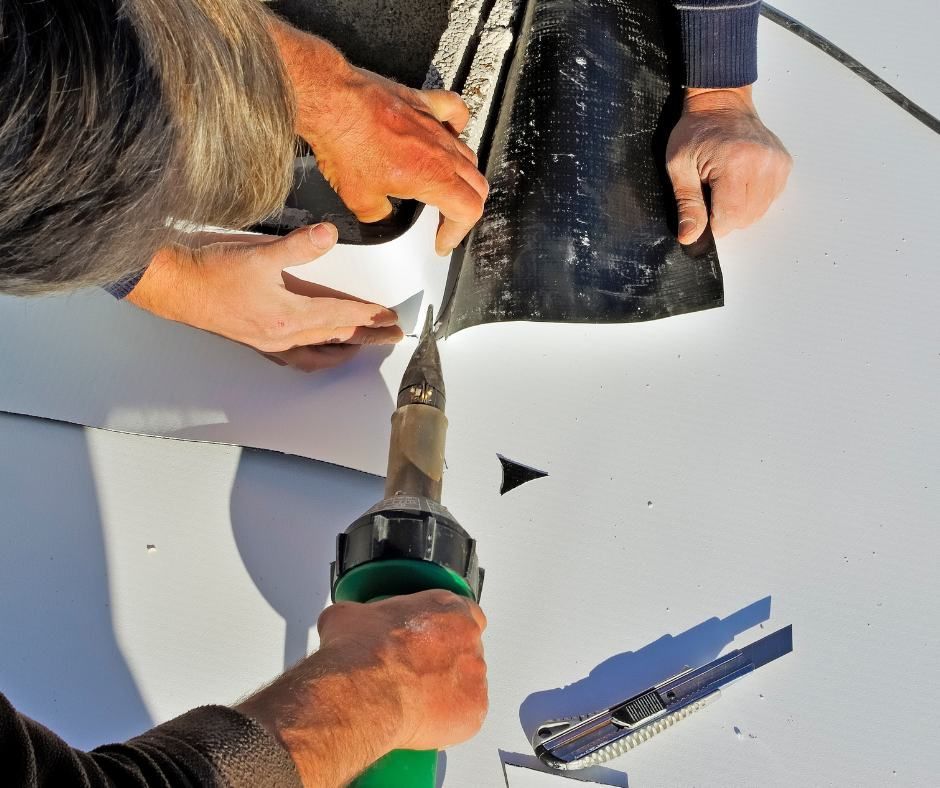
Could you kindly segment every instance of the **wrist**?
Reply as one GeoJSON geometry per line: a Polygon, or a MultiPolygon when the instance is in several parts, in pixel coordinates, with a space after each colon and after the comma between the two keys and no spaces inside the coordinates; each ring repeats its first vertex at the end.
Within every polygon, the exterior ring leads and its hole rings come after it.
{"type": "Polygon", "coordinates": [[[684,98],[684,112],[743,111],[756,114],[752,93],[752,85],[732,88],[686,88],[684,98]]]}
{"type": "Polygon", "coordinates": [[[323,123],[330,123],[329,116],[333,103],[330,98],[353,78],[354,68],[337,49],[325,40],[297,29],[276,17],[272,17],[269,28],[282,59],[286,73],[293,88],[296,105],[296,131],[299,136],[307,137],[316,133],[316,128],[323,123]]]}
{"type": "Polygon", "coordinates": [[[346,650],[327,647],[320,650],[268,686],[237,706],[236,710],[256,720],[277,739],[290,755],[307,787],[345,785],[370,765],[398,746],[401,739],[402,703],[396,692],[374,667],[362,665],[346,650]]]}
{"type": "Polygon", "coordinates": [[[181,322],[191,322],[191,317],[194,311],[193,303],[198,297],[198,288],[196,284],[198,267],[190,249],[180,246],[169,246],[158,250],[138,284],[127,296],[127,300],[136,306],[165,319],[181,322]]]}

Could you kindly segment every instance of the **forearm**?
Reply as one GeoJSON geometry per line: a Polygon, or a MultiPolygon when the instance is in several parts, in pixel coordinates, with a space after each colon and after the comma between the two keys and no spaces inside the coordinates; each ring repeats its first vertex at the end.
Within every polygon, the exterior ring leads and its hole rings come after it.
{"type": "Polygon", "coordinates": [[[672,0],[679,13],[685,71],[685,86],[692,88],[735,88],[751,84],[757,80],[757,30],[761,4],[760,0],[672,0]]]}
{"type": "Polygon", "coordinates": [[[270,32],[280,53],[288,77],[294,89],[296,105],[297,133],[301,136],[307,136],[312,132],[317,120],[328,116],[337,102],[329,100],[331,96],[344,89],[354,69],[335,47],[325,40],[299,30],[272,15],[269,25],[270,32]]]}
{"type": "Polygon", "coordinates": [[[338,788],[346,784],[393,748],[395,738],[401,736],[398,698],[390,697],[390,684],[379,677],[371,664],[358,664],[349,647],[340,653],[328,648],[320,651],[238,706],[238,710],[258,721],[278,740],[291,755],[306,788],[338,788]]]}
{"type": "Polygon", "coordinates": [[[123,744],[108,745],[91,752],[78,751],[40,724],[16,712],[4,696],[0,696],[0,784],[29,788],[69,788],[74,785],[89,788],[144,788],[172,785],[176,788],[254,788],[267,787],[300,788],[299,776],[288,754],[259,723],[240,713],[224,707],[206,707],[192,711],[123,744]]]}

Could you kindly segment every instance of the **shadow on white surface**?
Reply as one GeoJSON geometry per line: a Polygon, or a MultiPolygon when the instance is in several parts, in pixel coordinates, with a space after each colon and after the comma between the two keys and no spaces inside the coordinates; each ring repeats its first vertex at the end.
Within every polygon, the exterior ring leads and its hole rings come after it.
{"type": "Polygon", "coordinates": [[[284,667],[288,667],[304,657],[310,649],[309,635],[321,611],[330,600],[329,562],[335,553],[336,536],[355,519],[383,497],[384,480],[313,461],[255,450],[243,450],[232,488],[230,508],[232,528],[239,553],[249,574],[261,594],[285,620],[284,667]]]}
{"type": "Polygon", "coordinates": [[[86,749],[110,741],[123,740],[152,726],[152,720],[116,639],[113,626],[108,570],[97,498],[84,432],[69,425],[1,414],[0,422],[0,582],[3,604],[0,608],[0,689],[19,710],[55,731],[72,745],[86,749]]]}
{"type": "Polygon", "coordinates": [[[678,635],[666,635],[640,649],[616,655],[592,669],[589,675],[564,687],[537,692],[528,696],[520,708],[519,717],[527,738],[531,739],[538,726],[546,721],[595,712],[624,700],[689,667],[698,667],[714,659],[741,633],[769,619],[772,599],[768,596],[751,604],[724,618],[711,618],[678,635]]]}

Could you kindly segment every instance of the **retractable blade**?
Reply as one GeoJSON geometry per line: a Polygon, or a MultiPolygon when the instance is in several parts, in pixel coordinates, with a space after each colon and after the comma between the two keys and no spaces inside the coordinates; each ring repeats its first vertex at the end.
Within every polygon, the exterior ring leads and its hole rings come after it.
{"type": "Polygon", "coordinates": [[[636,747],[719,697],[722,688],[762,666],[792,651],[792,626],[787,626],[743,648],[729,653],[701,667],[686,670],[624,701],[597,713],[574,718],[546,722],[539,727],[532,741],[536,754],[543,763],[558,770],[576,770],[604,763],[636,747]]]}

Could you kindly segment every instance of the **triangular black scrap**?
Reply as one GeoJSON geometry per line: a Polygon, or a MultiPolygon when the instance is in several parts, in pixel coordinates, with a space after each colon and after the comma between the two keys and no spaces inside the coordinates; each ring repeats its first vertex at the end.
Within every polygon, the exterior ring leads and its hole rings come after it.
{"type": "Polygon", "coordinates": [[[548,476],[548,473],[520,463],[507,458],[500,454],[496,454],[501,463],[503,471],[503,478],[500,493],[502,495],[530,481],[548,476]]]}

